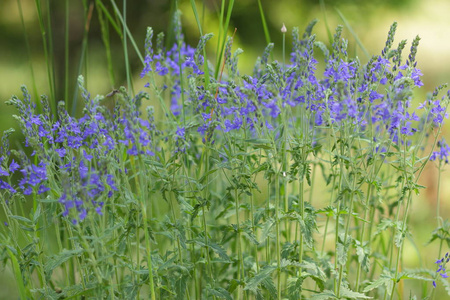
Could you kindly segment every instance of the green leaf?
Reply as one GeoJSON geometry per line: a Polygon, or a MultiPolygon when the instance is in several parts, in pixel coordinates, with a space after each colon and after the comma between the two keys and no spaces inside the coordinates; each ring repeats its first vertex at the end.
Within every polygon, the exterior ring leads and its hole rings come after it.
{"type": "Polygon", "coordinates": [[[318,276],[311,274],[307,275],[313,280],[314,280],[318,287],[319,287],[320,291],[323,291],[325,286],[325,275],[321,269],[320,271],[322,272],[323,276],[318,276]]]}
{"type": "Polygon", "coordinates": [[[48,197],[46,199],[42,199],[38,200],[39,202],[44,203],[55,203],[60,201],[57,199],[52,199],[48,197]]]}
{"type": "Polygon", "coordinates": [[[307,272],[312,275],[317,276],[323,280],[324,280],[326,276],[324,272],[316,263],[310,262],[304,260],[300,265],[303,268],[309,271],[307,272]]]}
{"type": "MultiPolygon", "coordinates": [[[[182,300],[180,299],[185,299],[186,290],[188,277],[186,274],[181,275],[181,277],[179,273],[177,273],[178,277],[175,282],[175,286],[176,298],[182,300]]],[[[176,276],[171,276],[172,278],[176,276]]]]}
{"type": "Polygon", "coordinates": [[[208,245],[219,257],[227,261],[230,261],[230,259],[226,252],[226,250],[219,245],[215,243],[211,243],[211,241],[208,245]]]}
{"type": "Polygon", "coordinates": [[[375,235],[377,235],[381,233],[387,229],[387,228],[395,226],[395,222],[393,220],[389,219],[385,218],[387,219],[380,220],[382,221],[377,225],[377,229],[375,233],[375,235]]]}
{"type": "Polygon", "coordinates": [[[185,199],[185,198],[180,195],[177,195],[177,201],[180,206],[181,211],[185,212],[183,213],[192,214],[194,210],[194,209],[185,199]]]}
{"type": "Polygon", "coordinates": [[[73,257],[81,255],[84,251],[83,249],[71,250],[63,249],[63,250],[60,254],[54,255],[48,260],[44,266],[44,270],[48,281],[49,280],[50,280],[52,272],[55,269],[62,264],[73,257]]]}
{"type": "Polygon", "coordinates": [[[302,264],[296,261],[293,261],[288,259],[282,258],[280,264],[280,268],[285,268],[289,266],[300,267],[302,266],[302,264]]]}
{"type": "Polygon", "coordinates": [[[272,218],[268,218],[262,225],[262,231],[261,236],[260,243],[263,243],[269,236],[272,228],[275,223],[275,220],[272,218]]]}
{"type": "Polygon", "coordinates": [[[392,273],[386,270],[384,270],[379,279],[378,279],[367,286],[364,288],[363,293],[369,292],[370,291],[383,285],[385,285],[387,290],[387,294],[388,292],[389,296],[392,290],[393,282],[394,279],[392,273]]]}
{"type": "Polygon", "coordinates": [[[261,283],[262,283],[263,287],[264,286],[271,296],[272,299],[276,299],[277,297],[277,289],[273,281],[272,277],[267,277],[263,279],[261,283]]]}
{"type": "Polygon", "coordinates": [[[206,180],[209,176],[210,175],[214,173],[219,170],[218,168],[215,168],[211,169],[202,176],[198,181],[199,182],[202,184],[205,184],[205,178],[206,180]]]}
{"type": "Polygon", "coordinates": [[[318,230],[316,222],[316,211],[312,211],[311,209],[307,208],[304,213],[304,217],[303,217],[299,214],[296,212],[293,213],[293,217],[297,220],[300,226],[301,232],[303,236],[305,244],[310,248],[312,249],[314,245],[314,240],[313,236],[314,232],[318,232],[318,230]]]}
{"type": "Polygon", "coordinates": [[[28,225],[30,225],[34,223],[29,219],[22,216],[15,215],[11,215],[13,216],[10,216],[10,218],[20,221],[25,222],[23,223],[28,223],[28,225]]]}
{"type": "Polygon", "coordinates": [[[322,209],[317,210],[316,213],[320,214],[324,213],[327,217],[331,217],[336,215],[335,210],[336,209],[331,206],[328,206],[322,209]]]}
{"type": "Polygon", "coordinates": [[[37,205],[36,211],[35,212],[33,216],[33,224],[36,224],[40,216],[41,212],[41,205],[37,205]]]}
{"type": "Polygon", "coordinates": [[[358,262],[360,263],[363,268],[363,269],[365,272],[369,272],[370,262],[369,257],[370,251],[368,247],[366,246],[362,246],[360,242],[356,240],[355,241],[356,253],[358,258],[358,262]]]}
{"type": "Polygon", "coordinates": [[[252,144],[253,147],[257,149],[272,149],[271,142],[269,139],[248,139],[243,141],[246,142],[250,144],[252,144]]]}
{"type": "Polygon", "coordinates": [[[361,293],[352,291],[347,288],[343,286],[341,286],[341,298],[358,299],[372,299],[372,297],[367,296],[361,293]]]}
{"type": "Polygon", "coordinates": [[[208,293],[212,295],[221,299],[232,300],[233,300],[232,296],[231,295],[228,291],[223,288],[219,287],[213,289],[208,287],[207,290],[208,293]]]}
{"type": "Polygon", "coordinates": [[[97,285],[91,282],[91,283],[84,284],[86,283],[73,285],[64,288],[62,294],[60,295],[60,299],[79,299],[80,296],[83,296],[83,298],[91,298],[94,296],[94,292],[97,287],[97,285]]]}
{"type": "Polygon", "coordinates": [[[407,279],[413,279],[425,281],[433,281],[433,279],[425,277],[416,273],[406,272],[402,272],[399,277],[398,280],[407,279]]]}
{"type": "Polygon", "coordinates": [[[399,220],[396,225],[396,229],[394,241],[396,246],[397,246],[399,249],[404,239],[406,235],[406,228],[403,228],[403,222],[402,224],[399,220]]]}
{"type": "Polygon", "coordinates": [[[208,242],[207,246],[203,238],[198,238],[194,240],[195,243],[203,247],[207,247],[214,251],[219,257],[227,261],[230,261],[230,259],[225,250],[219,245],[215,243],[208,241],[208,242]]]}
{"type": "Polygon", "coordinates": [[[22,299],[32,299],[32,298],[28,289],[26,289],[23,278],[19,263],[16,257],[12,251],[8,248],[6,248],[12,263],[14,274],[21,298],[22,299]]]}
{"type": "Polygon", "coordinates": [[[338,264],[343,265],[345,265],[347,261],[349,246],[350,248],[351,240],[352,240],[351,236],[347,235],[347,240],[344,245],[344,237],[340,236],[338,241],[337,244],[337,254],[338,264]]]}
{"type": "Polygon", "coordinates": [[[309,300],[324,300],[333,299],[337,299],[337,298],[333,291],[329,290],[324,290],[324,291],[318,294],[316,294],[309,298],[309,300]]]}
{"type": "Polygon", "coordinates": [[[299,299],[299,295],[300,295],[302,290],[302,286],[304,279],[303,277],[299,277],[294,279],[292,278],[290,278],[288,282],[288,286],[287,289],[289,300],[295,300],[299,299]]]}
{"type": "Polygon", "coordinates": [[[245,290],[249,290],[255,293],[257,293],[259,289],[258,286],[263,283],[262,282],[268,278],[271,278],[273,271],[277,268],[274,266],[266,266],[262,269],[261,269],[259,273],[258,273],[248,281],[244,289],[245,290]]]}
{"type": "Polygon", "coordinates": [[[450,283],[445,279],[440,276],[438,276],[437,279],[444,287],[447,292],[447,293],[450,297],[450,283]]]}
{"type": "Polygon", "coordinates": [[[259,245],[257,238],[253,232],[250,222],[245,222],[242,227],[244,235],[251,243],[255,245],[259,245]]]}

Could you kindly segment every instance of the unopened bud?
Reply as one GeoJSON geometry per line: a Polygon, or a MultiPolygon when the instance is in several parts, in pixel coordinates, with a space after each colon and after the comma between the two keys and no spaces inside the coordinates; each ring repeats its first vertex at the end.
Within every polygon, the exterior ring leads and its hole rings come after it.
{"type": "Polygon", "coordinates": [[[283,24],[283,25],[281,29],[282,34],[283,33],[286,33],[287,31],[287,29],[284,23],[283,24]]]}

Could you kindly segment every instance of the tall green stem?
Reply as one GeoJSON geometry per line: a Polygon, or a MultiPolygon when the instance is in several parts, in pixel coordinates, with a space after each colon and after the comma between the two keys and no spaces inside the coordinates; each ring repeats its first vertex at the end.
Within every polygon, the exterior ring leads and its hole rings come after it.
{"type": "Polygon", "coordinates": [[[280,186],[279,171],[278,169],[275,178],[275,214],[276,236],[276,247],[277,269],[277,300],[281,300],[281,248],[280,227],[279,223],[280,223],[279,217],[280,195],[280,186]]]}
{"type": "MultiPolygon", "coordinates": [[[[352,217],[352,215],[354,196],[353,191],[350,197],[350,202],[347,220],[344,236],[343,246],[346,247],[347,243],[349,230],[350,226],[350,222],[352,217]]],[[[340,295],[340,292],[342,283],[344,266],[341,264],[339,267],[339,279],[337,287],[337,292],[336,294],[339,299],[340,295]]]]}
{"type": "MultiPolygon", "coordinates": [[[[239,212],[240,204],[238,192],[237,188],[236,188],[234,193],[235,201],[235,207],[236,219],[237,225],[236,223],[237,231],[237,240],[236,242],[238,254],[238,280],[240,281],[244,279],[244,268],[242,250],[242,246],[240,223],[239,212]]],[[[238,295],[237,299],[241,299],[240,294],[241,289],[242,288],[238,287],[238,295]]],[[[244,299],[245,297],[245,291],[244,293],[244,299]]]]}

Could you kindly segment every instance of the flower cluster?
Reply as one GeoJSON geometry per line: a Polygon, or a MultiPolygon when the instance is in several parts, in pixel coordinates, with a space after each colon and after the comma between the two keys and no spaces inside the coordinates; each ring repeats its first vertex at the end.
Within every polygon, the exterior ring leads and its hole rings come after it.
{"type": "MultiPolygon", "coordinates": [[[[404,42],[400,43],[397,49],[392,49],[396,23],[391,28],[386,45],[381,54],[373,57],[363,66],[356,60],[348,58],[346,41],[341,38],[342,27],[337,29],[331,51],[319,46],[324,53],[326,64],[322,76],[316,72],[318,62],[314,57],[314,50],[317,45],[315,38],[311,33],[313,23],[301,39],[298,34],[298,30],[294,30],[290,64],[284,67],[277,62],[267,63],[273,45],[269,45],[257,61],[253,75],[240,77],[233,71],[236,61],[231,61],[231,41],[227,42],[225,63],[229,76],[220,77],[220,82],[210,78],[210,89],[205,88],[204,82],[199,80],[205,67],[199,51],[191,48],[179,41],[168,51],[158,50],[158,54],[154,54],[151,41],[152,33],[147,36],[146,66],[140,76],[148,75],[153,78],[154,73],[168,78],[160,89],[169,89],[171,97],[171,110],[174,117],[182,118],[181,111],[185,111],[184,118],[188,118],[188,103],[194,104],[192,114],[201,114],[203,123],[199,125],[198,130],[205,138],[209,127],[227,132],[249,130],[253,133],[276,130],[287,116],[291,124],[296,124],[305,117],[297,112],[304,111],[308,116],[309,126],[344,126],[349,123],[357,127],[362,136],[370,134],[365,130],[373,130],[379,137],[387,133],[394,142],[410,144],[411,137],[428,123],[433,122],[434,126],[439,126],[444,119],[447,101],[429,101],[419,106],[418,109],[426,108],[429,116],[426,120],[421,120],[417,112],[411,109],[412,89],[423,86],[420,72],[415,61],[419,38],[414,39],[407,61],[402,63],[401,54],[405,46],[404,42]],[[212,125],[211,121],[217,121],[218,125],[212,125]],[[281,113],[287,111],[288,115],[281,113]]],[[[203,48],[208,36],[203,36],[198,44],[203,48]]]]}
{"type": "MultiPolygon", "coordinates": [[[[116,107],[113,113],[100,104],[103,97],[98,96],[94,98],[84,89],[82,76],[78,82],[85,103],[84,114],[81,118],[74,118],[67,113],[63,101],[58,104],[57,120],[51,115],[46,97],[42,97],[43,114],[36,113],[36,105],[32,104],[30,95],[24,86],[22,100],[15,96],[7,103],[15,106],[20,114],[16,117],[25,136],[25,146],[32,146],[34,159],[30,159],[23,151],[12,151],[20,161],[13,159],[9,162],[10,155],[1,155],[0,178],[0,189],[15,195],[19,189],[25,195],[30,195],[34,192],[39,195],[49,192],[59,195],[59,201],[64,207],[63,216],[68,216],[73,210],[73,223],[85,218],[90,209],[101,215],[106,198],[111,198],[118,191],[117,184],[118,176],[125,173],[127,167],[115,168],[121,162],[116,154],[124,152],[130,156],[143,155],[150,156],[154,155],[154,146],[151,138],[156,134],[152,110],[148,110],[148,118],[143,118],[139,110],[141,100],[147,96],[142,92],[132,99],[124,91],[121,95],[122,103],[116,107]],[[49,172],[55,173],[58,179],[58,184],[50,183],[49,172]],[[11,179],[15,172],[22,174],[18,182],[14,183],[11,179]]],[[[6,141],[1,151],[10,154],[6,141]]]]}
{"type": "MultiPolygon", "coordinates": [[[[435,262],[438,266],[438,270],[436,272],[437,276],[438,274],[443,278],[448,278],[447,271],[445,267],[446,265],[450,260],[450,258],[449,253],[446,253],[445,256],[435,262]]],[[[436,281],[433,281],[433,286],[435,287],[437,286],[436,281]]]]}
{"type": "Polygon", "coordinates": [[[449,163],[450,148],[446,142],[444,138],[441,139],[441,140],[437,142],[437,146],[439,149],[438,151],[434,151],[431,155],[430,157],[430,161],[433,161],[438,160],[447,164],[449,163]]]}

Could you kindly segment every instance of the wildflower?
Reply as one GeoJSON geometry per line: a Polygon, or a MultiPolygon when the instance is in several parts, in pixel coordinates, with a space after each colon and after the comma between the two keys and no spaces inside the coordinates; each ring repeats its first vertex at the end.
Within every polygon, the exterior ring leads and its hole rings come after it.
{"type": "Polygon", "coordinates": [[[444,138],[442,138],[439,142],[438,140],[437,146],[439,149],[438,151],[434,151],[431,155],[430,157],[430,161],[433,161],[438,159],[446,164],[450,163],[449,162],[450,148],[446,142],[444,138]]]}
{"type": "MultiPolygon", "coordinates": [[[[445,267],[448,262],[450,261],[450,257],[448,251],[443,258],[439,259],[435,262],[438,266],[438,270],[436,271],[436,275],[438,274],[443,278],[448,278],[447,272],[445,267]]],[[[433,280],[433,286],[436,287],[437,285],[435,280],[433,280]]]]}
{"type": "Polygon", "coordinates": [[[118,190],[115,184],[114,177],[113,175],[109,174],[107,174],[106,179],[107,184],[111,187],[111,189],[116,191],[118,190]]]}
{"type": "Polygon", "coordinates": [[[0,189],[7,190],[8,190],[13,194],[17,192],[16,189],[13,188],[9,183],[4,181],[1,178],[0,181],[0,189]]]}
{"type": "Polygon", "coordinates": [[[47,172],[46,168],[47,168],[46,164],[42,160],[37,166],[32,164],[23,166],[24,167],[20,170],[23,176],[19,183],[19,187],[23,190],[25,195],[30,195],[33,191],[32,187],[38,186],[38,194],[44,193],[44,192],[50,190],[45,187],[42,183],[47,180],[47,172]]]}
{"type": "Polygon", "coordinates": [[[178,127],[177,125],[177,129],[175,133],[175,142],[176,148],[175,152],[179,152],[184,153],[186,150],[186,131],[185,127],[178,127]]]}
{"type": "Polygon", "coordinates": [[[60,158],[63,158],[66,154],[66,149],[64,148],[56,148],[55,150],[60,158]]]}

